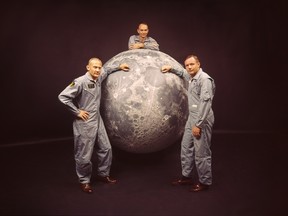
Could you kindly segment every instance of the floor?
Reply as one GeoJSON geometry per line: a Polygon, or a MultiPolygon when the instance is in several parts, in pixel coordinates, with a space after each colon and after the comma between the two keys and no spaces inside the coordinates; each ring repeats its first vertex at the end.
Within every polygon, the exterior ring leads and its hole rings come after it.
{"type": "MultiPolygon", "coordinates": [[[[170,182],[181,175],[180,158],[180,141],[160,152],[148,154],[132,154],[113,148],[113,162],[110,176],[117,178],[118,184],[110,185],[93,181],[94,194],[85,194],[80,190],[74,169],[73,148],[72,140],[65,140],[61,141],[9,147],[0,147],[0,166],[1,170],[0,201],[0,215],[123,215],[127,216],[138,215],[183,215],[204,216],[208,215],[235,216],[255,216],[288,215],[287,200],[287,171],[288,166],[286,153],[288,149],[287,140],[288,136],[284,134],[262,133],[214,133],[212,139],[213,165],[213,185],[209,190],[198,193],[190,192],[190,186],[172,186],[170,182]]],[[[96,158],[92,159],[96,166],[96,158]]]]}

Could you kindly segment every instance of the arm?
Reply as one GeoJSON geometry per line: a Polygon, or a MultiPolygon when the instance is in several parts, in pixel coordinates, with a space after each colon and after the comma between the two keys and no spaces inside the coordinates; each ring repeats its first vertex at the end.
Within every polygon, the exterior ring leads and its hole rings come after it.
{"type": "Polygon", "coordinates": [[[130,36],[128,43],[128,48],[129,50],[137,48],[141,48],[140,47],[136,47],[135,35],[131,35],[133,36],[130,36]]]}
{"type": "Polygon", "coordinates": [[[178,67],[172,68],[172,66],[170,65],[164,65],[161,67],[161,71],[164,73],[170,72],[173,73],[182,78],[188,79],[189,74],[187,72],[183,67],[178,67]]]}
{"type": "Polygon", "coordinates": [[[58,98],[63,104],[67,106],[67,107],[72,113],[80,118],[84,121],[85,121],[89,118],[89,114],[87,111],[78,109],[73,102],[74,98],[75,98],[80,94],[81,90],[81,86],[75,81],[73,81],[70,85],[63,90],[58,96],[58,98]]]}
{"type": "Polygon", "coordinates": [[[136,38],[136,36],[134,35],[130,37],[128,43],[128,49],[141,49],[141,48],[145,49],[158,50],[159,52],[159,45],[156,41],[156,40],[150,37],[147,38],[144,42],[144,43],[137,41],[139,40],[135,40],[136,38]]]}
{"type": "Polygon", "coordinates": [[[159,52],[159,45],[156,40],[150,37],[149,38],[148,42],[146,42],[144,43],[144,47],[142,48],[154,50],[158,50],[159,52]]]}
{"type": "Polygon", "coordinates": [[[105,79],[111,74],[118,71],[122,70],[126,72],[130,69],[128,64],[124,63],[123,63],[118,66],[109,66],[111,67],[105,66],[107,67],[103,68],[101,73],[98,79],[99,79],[100,83],[101,82],[105,79]]]}
{"type": "Polygon", "coordinates": [[[203,123],[206,119],[208,115],[210,112],[212,105],[213,92],[213,83],[212,85],[213,80],[209,78],[208,78],[203,81],[200,94],[200,99],[198,107],[199,112],[198,115],[198,119],[196,122],[196,127],[201,128],[203,123]]]}
{"type": "Polygon", "coordinates": [[[58,98],[62,104],[63,103],[72,113],[73,114],[77,116],[79,115],[80,111],[75,105],[73,102],[74,99],[80,94],[81,90],[81,86],[74,80],[71,84],[64,89],[58,96],[58,98]]]}
{"type": "Polygon", "coordinates": [[[192,128],[192,133],[196,138],[200,138],[201,136],[201,130],[203,123],[206,119],[209,113],[212,106],[212,100],[214,93],[213,87],[214,88],[212,79],[206,79],[202,84],[200,95],[200,99],[198,107],[199,112],[198,115],[198,119],[194,122],[196,122],[194,126],[192,128]]]}

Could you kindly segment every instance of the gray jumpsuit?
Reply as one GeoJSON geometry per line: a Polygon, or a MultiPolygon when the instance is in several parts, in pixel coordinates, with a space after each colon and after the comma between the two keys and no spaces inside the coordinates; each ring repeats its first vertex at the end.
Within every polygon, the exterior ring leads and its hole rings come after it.
{"type": "Polygon", "coordinates": [[[182,175],[188,177],[192,177],[192,173],[195,164],[198,174],[199,178],[199,182],[208,185],[212,185],[212,169],[211,165],[212,161],[212,153],[210,148],[211,144],[212,129],[214,122],[214,114],[212,108],[212,102],[215,92],[215,84],[213,79],[206,73],[201,69],[201,68],[198,72],[193,78],[188,74],[186,70],[171,70],[175,73],[180,76],[185,78],[189,77],[188,98],[189,112],[189,116],[185,126],[185,129],[181,144],[181,155],[182,175]],[[199,139],[195,138],[192,134],[192,127],[195,126],[201,128],[201,136],[199,139]]]}
{"type": "Polygon", "coordinates": [[[90,183],[92,171],[92,164],[91,159],[95,142],[96,141],[98,145],[96,150],[98,158],[98,167],[97,172],[99,176],[109,176],[112,159],[112,154],[111,145],[104,126],[102,118],[100,115],[101,83],[107,76],[115,70],[104,70],[102,67],[102,72],[96,81],[92,79],[91,75],[88,72],[84,75],[77,78],[59,94],[58,98],[76,117],[79,114],[79,109],[87,111],[89,114],[89,118],[86,122],[77,117],[73,120],[74,148],[74,156],[76,164],[76,172],[80,183],[90,183]]]}
{"type": "MultiPolygon", "coordinates": [[[[158,50],[159,52],[159,45],[156,41],[156,40],[151,37],[147,37],[144,42],[144,49],[158,50]]],[[[130,36],[128,43],[128,49],[130,49],[130,46],[131,44],[140,43],[140,40],[138,35],[134,35],[130,36]]]]}

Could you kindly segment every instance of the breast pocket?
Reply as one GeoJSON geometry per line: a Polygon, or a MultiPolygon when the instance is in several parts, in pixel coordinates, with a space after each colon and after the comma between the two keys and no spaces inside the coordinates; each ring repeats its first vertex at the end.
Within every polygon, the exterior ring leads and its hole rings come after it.
{"type": "Polygon", "coordinates": [[[84,91],[84,96],[88,98],[94,98],[96,94],[96,88],[89,88],[85,87],[83,93],[84,91]]]}
{"type": "Polygon", "coordinates": [[[191,92],[189,92],[193,95],[196,95],[200,97],[201,91],[201,89],[199,85],[195,82],[193,82],[192,85],[191,92]]]}

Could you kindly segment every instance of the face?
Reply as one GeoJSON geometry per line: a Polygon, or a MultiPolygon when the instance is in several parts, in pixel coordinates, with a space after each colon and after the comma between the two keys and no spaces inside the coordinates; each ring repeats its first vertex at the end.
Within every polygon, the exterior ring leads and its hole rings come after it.
{"type": "Polygon", "coordinates": [[[184,63],[185,65],[185,67],[189,74],[190,74],[193,78],[199,70],[200,68],[200,62],[195,59],[194,57],[189,57],[191,58],[186,59],[184,63]]]}
{"type": "Polygon", "coordinates": [[[138,33],[141,38],[146,38],[148,34],[149,30],[147,25],[144,24],[140,24],[137,30],[138,33]]]}
{"type": "Polygon", "coordinates": [[[86,67],[88,71],[94,80],[96,80],[99,76],[101,72],[102,64],[102,62],[100,60],[96,59],[92,59],[86,67]]]}

